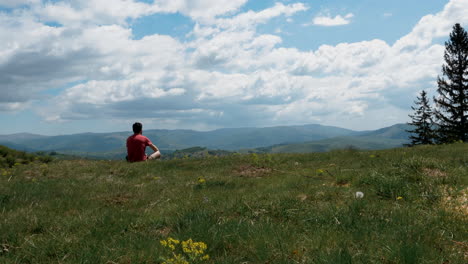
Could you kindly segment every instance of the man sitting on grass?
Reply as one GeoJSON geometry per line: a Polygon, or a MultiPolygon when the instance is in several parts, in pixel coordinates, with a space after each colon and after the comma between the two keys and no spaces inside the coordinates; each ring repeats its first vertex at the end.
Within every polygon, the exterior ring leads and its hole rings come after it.
{"type": "Polygon", "coordinates": [[[127,148],[127,161],[132,162],[136,162],[149,160],[158,159],[162,156],[158,148],[146,137],[142,135],[142,123],[137,122],[132,126],[134,135],[128,137],[126,142],[127,148]],[[146,156],[145,150],[147,146],[153,149],[154,153],[150,155],[146,156]]]}

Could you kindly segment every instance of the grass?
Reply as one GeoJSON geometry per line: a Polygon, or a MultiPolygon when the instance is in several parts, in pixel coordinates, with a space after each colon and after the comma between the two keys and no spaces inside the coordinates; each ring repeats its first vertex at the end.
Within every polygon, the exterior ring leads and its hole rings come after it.
{"type": "MultiPolygon", "coordinates": [[[[15,166],[23,164],[38,163],[47,163],[52,161],[54,159],[50,156],[46,155],[40,155],[30,154],[22,151],[18,151],[8,148],[4,146],[0,145],[0,170],[3,169],[11,168],[15,166]]],[[[43,154],[45,153],[40,153],[43,154]]]]}
{"type": "Polygon", "coordinates": [[[182,240],[192,239],[206,243],[210,259],[206,263],[468,263],[468,213],[467,209],[468,183],[468,144],[461,144],[418,147],[369,152],[349,150],[310,154],[238,155],[200,159],[184,159],[130,164],[120,161],[57,161],[47,164],[36,163],[14,166],[0,176],[0,263],[161,263],[169,254],[159,241],[170,237],[182,240]],[[356,191],[364,192],[364,198],[358,200],[354,196],[356,191]]]}

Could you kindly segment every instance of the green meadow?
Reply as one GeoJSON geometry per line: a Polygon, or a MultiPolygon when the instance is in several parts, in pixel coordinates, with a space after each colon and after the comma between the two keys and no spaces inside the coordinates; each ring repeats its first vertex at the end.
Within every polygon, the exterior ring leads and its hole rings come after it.
{"type": "Polygon", "coordinates": [[[26,164],[18,162],[0,169],[0,263],[237,263],[438,263],[443,264],[468,263],[468,144],[458,143],[450,145],[413,147],[379,151],[339,150],[322,153],[298,154],[236,154],[223,157],[208,157],[197,159],[180,159],[129,164],[123,161],[63,160],[46,163],[36,161],[26,164]],[[190,240],[207,244],[198,257],[182,248],[182,241],[190,240]],[[175,242],[173,250],[164,241],[170,240],[175,242]],[[356,192],[363,192],[363,198],[355,198],[356,192]]]}

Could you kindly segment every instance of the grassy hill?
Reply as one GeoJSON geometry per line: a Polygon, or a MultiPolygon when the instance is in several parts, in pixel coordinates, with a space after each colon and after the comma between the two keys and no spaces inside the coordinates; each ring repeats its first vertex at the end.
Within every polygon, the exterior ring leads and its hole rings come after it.
{"type": "MultiPolygon", "coordinates": [[[[306,125],[302,126],[287,126],[256,128],[228,128],[209,131],[177,130],[144,130],[144,135],[148,136],[160,149],[172,151],[179,149],[184,149],[199,146],[214,149],[234,150],[246,148],[264,147],[287,142],[294,143],[328,138],[340,136],[356,135],[358,132],[337,127],[317,125],[306,125]]],[[[112,133],[86,133],[70,135],[52,136],[42,136],[30,134],[0,135],[0,144],[20,150],[31,151],[55,151],[63,153],[96,156],[101,154],[106,157],[124,153],[125,151],[125,140],[132,133],[128,132],[116,132],[112,133]]]]}
{"type": "Polygon", "coordinates": [[[388,149],[402,146],[408,140],[394,139],[385,139],[375,136],[357,136],[353,137],[339,137],[315,141],[292,144],[282,144],[246,151],[261,153],[300,153],[323,152],[334,150],[351,148],[365,150],[388,149]]]}
{"type": "MultiPolygon", "coordinates": [[[[145,130],[144,134],[150,138],[161,150],[165,157],[172,156],[173,151],[199,147],[210,149],[220,149],[228,151],[236,151],[243,150],[252,152],[291,153],[321,152],[336,149],[352,147],[363,149],[382,149],[399,147],[408,141],[407,125],[399,124],[373,131],[367,131],[359,132],[336,127],[318,125],[286,126],[259,128],[229,128],[203,132],[190,130],[145,130]]],[[[104,159],[123,160],[126,154],[125,141],[130,132],[116,132],[114,133],[87,133],[71,135],[53,136],[42,136],[31,134],[0,135],[0,144],[19,150],[32,152],[37,151],[52,151],[66,155],[79,156],[91,159],[104,159]]]]}
{"type": "Polygon", "coordinates": [[[373,131],[368,131],[360,132],[351,136],[342,136],[307,142],[288,144],[281,144],[253,149],[247,149],[240,151],[244,153],[248,152],[253,153],[300,153],[323,152],[341,149],[356,149],[367,150],[388,149],[400,147],[407,143],[409,134],[405,131],[410,129],[410,126],[403,124],[399,124],[373,131]]]}
{"type": "Polygon", "coordinates": [[[0,146],[0,168],[11,168],[14,166],[28,164],[35,162],[40,163],[47,163],[52,161],[52,157],[44,153],[40,155],[38,154],[32,154],[20,151],[14,150],[4,146],[0,146]]]}
{"type": "Polygon", "coordinates": [[[346,150],[306,154],[256,154],[136,163],[132,164],[120,161],[55,161],[49,164],[32,164],[15,166],[0,176],[0,263],[164,263],[183,263],[168,261],[175,256],[187,259],[188,263],[444,263],[468,263],[468,228],[468,143],[439,146],[426,146],[378,151],[346,150]],[[364,193],[362,198],[354,198],[357,191],[364,193]],[[201,252],[197,257],[189,245],[201,252]],[[184,241],[185,253],[177,240],[184,241]],[[207,245],[190,243],[191,238],[193,242],[203,242],[207,245]],[[202,259],[207,253],[209,260],[202,259]]]}
{"type": "Polygon", "coordinates": [[[411,125],[405,124],[397,124],[392,126],[383,128],[373,131],[367,131],[359,133],[360,138],[361,137],[370,137],[386,139],[397,139],[407,141],[409,136],[408,132],[407,131],[412,129],[411,125]]]}

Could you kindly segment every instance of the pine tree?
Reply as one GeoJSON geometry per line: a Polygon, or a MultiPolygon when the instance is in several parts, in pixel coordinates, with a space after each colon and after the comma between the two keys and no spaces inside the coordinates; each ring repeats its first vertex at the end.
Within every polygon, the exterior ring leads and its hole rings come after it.
{"type": "Polygon", "coordinates": [[[433,113],[429,104],[427,93],[423,90],[420,95],[415,102],[415,106],[410,107],[416,114],[408,116],[413,120],[407,125],[410,125],[414,128],[411,130],[407,130],[407,132],[411,133],[410,138],[411,142],[407,145],[411,146],[423,144],[433,144],[434,139],[433,122],[432,117],[433,113]]]}
{"type": "Polygon", "coordinates": [[[434,109],[435,119],[437,126],[437,135],[439,143],[446,143],[460,140],[466,142],[468,139],[468,122],[467,118],[468,114],[468,36],[466,31],[458,23],[454,25],[453,30],[450,35],[450,39],[445,44],[445,50],[444,59],[446,64],[442,66],[442,74],[448,79],[438,77],[438,90],[439,96],[434,99],[437,107],[434,109]]]}

